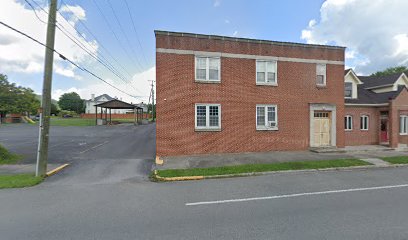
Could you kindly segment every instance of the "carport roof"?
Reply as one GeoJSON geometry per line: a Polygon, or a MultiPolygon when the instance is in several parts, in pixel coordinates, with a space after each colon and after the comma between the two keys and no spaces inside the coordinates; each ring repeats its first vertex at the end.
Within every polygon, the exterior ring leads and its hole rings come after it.
{"type": "Polygon", "coordinates": [[[109,101],[94,105],[95,107],[99,107],[113,109],[144,109],[135,105],[124,102],[117,99],[114,99],[109,101]]]}

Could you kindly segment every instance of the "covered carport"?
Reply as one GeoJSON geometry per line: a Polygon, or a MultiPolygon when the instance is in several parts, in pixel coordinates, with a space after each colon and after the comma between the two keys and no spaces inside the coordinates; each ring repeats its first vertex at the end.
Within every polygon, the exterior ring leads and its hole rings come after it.
{"type": "Polygon", "coordinates": [[[133,110],[134,112],[134,124],[140,124],[142,123],[143,113],[143,108],[125,102],[117,99],[115,99],[95,105],[95,117],[96,125],[108,125],[106,124],[112,125],[112,109],[124,109],[133,110]],[[100,112],[97,111],[100,109],[100,112]]]}

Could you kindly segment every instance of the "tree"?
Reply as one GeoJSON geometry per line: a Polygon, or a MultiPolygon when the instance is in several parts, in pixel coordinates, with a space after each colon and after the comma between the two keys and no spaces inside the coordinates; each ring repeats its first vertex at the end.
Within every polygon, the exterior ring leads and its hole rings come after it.
{"type": "Polygon", "coordinates": [[[373,76],[383,76],[392,74],[397,73],[401,73],[406,72],[408,71],[408,67],[404,66],[399,66],[395,67],[390,67],[382,71],[378,71],[370,75],[373,76]]]}
{"type": "Polygon", "coordinates": [[[58,107],[55,103],[51,103],[51,114],[55,115],[59,115],[57,114],[61,111],[58,109],[58,107]]]}
{"type": "Polygon", "coordinates": [[[40,106],[40,102],[37,98],[32,89],[23,87],[9,82],[6,75],[0,74],[0,114],[4,115],[8,113],[19,113],[23,114],[27,113],[31,114],[36,113],[40,106]]]}
{"type": "Polygon", "coordinates": [[[58,103],[59,107],[63,110],[74,111],[79,114],[84,112],[85,110],[84,100],[80,98],[80,97],[76,92],[72,92],[70,93],[66,93],[62,95],[59,99],[58,103]]]}

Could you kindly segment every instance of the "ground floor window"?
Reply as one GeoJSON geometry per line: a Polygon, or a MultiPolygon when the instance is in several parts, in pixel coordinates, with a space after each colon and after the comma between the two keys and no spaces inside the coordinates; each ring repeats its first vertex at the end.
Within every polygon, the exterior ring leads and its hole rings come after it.
{"type": "Polygon", "coordinates": [[[351,115],[347,115],[346,117],[345,115],[345,130],[352,130],[353,123],[352,118],[352,116],[351,115]]]}
{"type": "Polygon", "coordinates": [[[368,130],[369,126],[369,116],[367,115],[362,115],[360,118],[360,129],[363,130],[368,130]]]}
{"type": "Polygon", "coordinates": [[[275,105],[256,105],[256,129],[259,130],[277,130],[278,128],[277,115],[277,106],[275,105]]]}
{"type": "Polygon", "coordinates": [[[199,130],[217,130],[221,129],[221,105],[219,104],[196,104],[195,107],[195,128],[199,130]]]}
{"type": "Polygon", "coordinates": [[[406,115],[401,115],[400,118],[400,135],[407,135],[408,133],[408,116],[406,115]]]}

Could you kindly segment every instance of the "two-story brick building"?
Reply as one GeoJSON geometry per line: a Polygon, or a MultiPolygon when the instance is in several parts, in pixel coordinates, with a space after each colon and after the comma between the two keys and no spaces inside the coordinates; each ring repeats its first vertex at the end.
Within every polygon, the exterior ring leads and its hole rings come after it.
{"type": "Polygon", "coordinates": [[[157,156],[163,156],[220,153],[254,152],[284,150],[306,150],[312,147],[324,147],[331,146],[341,148],[345,146],[344,118],[345,114],[344,93],[344,47],[281,42],[174,32],[156,31],[157,130],[157,156]]]}

